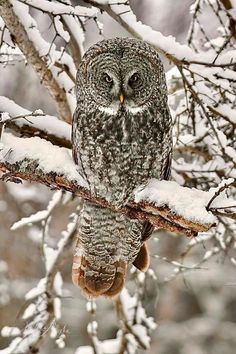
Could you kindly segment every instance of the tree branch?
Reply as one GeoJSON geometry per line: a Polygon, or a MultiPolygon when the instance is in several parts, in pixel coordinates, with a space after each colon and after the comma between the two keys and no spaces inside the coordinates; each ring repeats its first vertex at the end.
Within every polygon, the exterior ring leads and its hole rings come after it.
{"type": "MultiPolygon", "coordinates": [[[[197,216],[199,205],[195,205],[195,211],[194,218],[187,216],[181,212],[181,209],[172,208],[168,203],[163,201],[161,196],[155,196],[158,186],[151,187],[151,189],[147,186],[135,194],[135,198],[127,205],[120,209],[118,209],[113,205],[102,198],[97,196],[91,195],[85,183],[77,171],[68,150],[55,146],[50,143],[38,138],[29,138],[25,139],[17,138],[9,134],[3,133],[2,148],[0,152],[0,170],[3,174],[2,179],[6,181],[20,182],[21,179],[44,184],[51,188],[65,190],[98,204],[102,206],[127,215],[131,219],[149,220],[157,229],[163,228],[170,231],[184,234],[188,236],[195,236],[198,232],[207,231],[214,223],[214,218],[210,211],[208,214],[204,205],[200,205],[201,214],[205,214],[205,219],[197,216]],[[146,192],[150,192],[150,197],[142,194],[146,192]]],[[[167,186],[163,184],[158,188],[161,190],[171,188],[178,188],[177,193],[183,193],[183,200],[187,193],[193,193],[194,190],[185,188],[171,182],[163,181],[167,186]]],[[[208,202],[211,196],[204,192],[195,190],[195,193],[203,193],[208,202]]],[[[188,208],[194,208],[192,205],[188,208]]]]}
{"type": "MultiPolygon", "coordinates": [[[[228,12],[229,20],[229,29],[231,33],[234,38],[235,40],[236,38],[236,23],[235,19],[230,14],[230,17],[228,12]]],[[[226,10],[230,10],[234,8],[233,7],[232,4],[230,0],[219,0],[226,10]]]]}
{"type": "Polygon", "coordinates": [[[37,110],[33,112],[30,111],[17,104],[12,100],[4,96],[0,96],[0,131],[1,129],[1,123],[12,130],[20,134],[20,136],[24,136],[28,137],[37,136],[46,140],[50,141],[52,144],[57,145],[62,147],[71,148],[71,125],[65,122],[60,120],[54,116],[44,114],[41,110],[37,110]]]}
{"type": "Polygon", "coordinates": [[[48,67],[46,62],[40,56],[38,51],[35,46],[33,42],[29,37],[23,25],[20,20],[15,13],[12,5],[9,0],[2,0],[0,3],[0,13],[4,21],[14,40],[17,44],[20,49],[39,76],[40,80],[47,89],[53,98],[56,104],[59,115],[61,119],[67,122],[71,122],[71,112],[64,89],[59,85],[57,81],[54,77],[51,70],[48,67]]]}

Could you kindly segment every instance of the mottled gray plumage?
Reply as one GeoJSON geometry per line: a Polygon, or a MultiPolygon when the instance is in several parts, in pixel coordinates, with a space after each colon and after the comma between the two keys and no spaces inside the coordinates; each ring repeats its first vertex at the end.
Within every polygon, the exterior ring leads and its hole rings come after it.
{"type": "MultiPolygon", "coordinates": [[[[157,52],[150,46],[143,41],[127,38],[116,38],[100,42],[90,48],[85,54],[78,71],[76,87],[77,91],[77,107],[74,114],[72,139],[74,160],[78,166],[78,170],[88,183],[91,193],[105,199],[118,207],[125,205],[132,196],[133,189],[147,182],[150,178],[165,179],[169,178],[172,144],[172,124],[167,102],[167,91],[163,66],[157,52]]],[[[118,293],[123,287],[128,262],[133,263],[139,268],[146,268],[144,259],[148,255],[143,243],[153,230],[149,223],[129,219],[123,215],[85,201],[80,217],[78,242],[73,267],[73,281],[83,289],[85,293],[91,296],[112,296],[118,293]]]]}

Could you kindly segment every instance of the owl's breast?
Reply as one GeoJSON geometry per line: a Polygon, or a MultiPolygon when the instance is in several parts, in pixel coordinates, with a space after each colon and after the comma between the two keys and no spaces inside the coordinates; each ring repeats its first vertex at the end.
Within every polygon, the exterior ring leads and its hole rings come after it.
{"type": "Polygon", "coordinates": [[[87,181],[90,187],[91,192],[104,198],[114,203],[121,204],[125,202],[135,188],[153,177],[160,178],[163,139],[162,128],[159,126],[158,119],[154,119],[153,115],[148,111],[146,115],[140,114],[133,115],[128,112],[114,116],[110,116],[104,113],[95,111],[89,115],[82,115],[80,121],[77,132],[79,171],[87,181]]]}

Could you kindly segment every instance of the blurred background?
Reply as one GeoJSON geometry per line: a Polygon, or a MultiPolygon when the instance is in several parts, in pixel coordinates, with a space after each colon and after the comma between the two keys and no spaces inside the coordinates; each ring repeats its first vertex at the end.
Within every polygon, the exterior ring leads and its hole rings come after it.
{"type": "MultiPolygon", "coordinates": [[[[208,247],[208,241],[191,248],[191,241],[183,236],[170,235],[163,232],[156,232],[149,242],[153,270],[157,279],[153,281],[153,273],[147,274],[144,302],[148,315],[153,316],[159,325],[152,335],[152,347],[146,354],[234,354],[236,346],[236,278],[235,269],[227,259],[217,256],[197,269],[191,270],[191,266],[199,262],[204,256],[208,247]],[[183,259],[190,268],[177,272],[172,261],[183,259]]],[[[4,326],[20,326],[22,313],[26,305],[24,298],[25,293],[31,289],[44,274],[43,264],[41,259],[39,238],[40,228],[36,225],[32,228],[27,227],[14,231],[10,230],[12,224],[21,218],[46,208],[52,194],[46,187],[27,183],[22,185],[1,182],[0,187],[0,329],[4,326]]],[[[91,316],[86,310],[86,300],[71,283],[71,270],[73,249],[62,271],[65,291],[62,301],[62,325],[65,329],[66,337],[66,348],[59,350],[52,341],[46,340],[42,348],[42,354],[54,353],[73,354],[79,345],[88,345],[90,341],[86,329],[86,324],[91,320],[91,316]]],[[[40,84],[38,78],[32,69],[21,62],[13,66],[0,66],[0,95],[6,96],[22,106],[30,110],[42,109],[45,113],[56,115],[55,106],[48,93],[40,84]]],[[[174,35],[180,43],[185,43],[190,21],[189,6],[194,2],[190,0],[131,0],[131,7],[141,21],[166,35],[174,35]]],[[[118,327],[111,300],[97,300],[97,312],[93,316],[99,323],[98,336],[101,340],[114,337],[118,327]]],[[[86,25],[85,49],[95,42],[104,38],[127,35],[121,27],[105,15],[101,15],[100,19],[104,26],[104,32],[101,36],[96,25],[91,19],[86,25]]],[[[62,205],[55,210],[50,227],[49,243],[56,245],[62,231],[66,226],[70,214],[79,202],[75,199],[65,206],[62,205]]],[[[52,30],[45,21],[45,17],[38,12],[34,15],[43,30],[43,35],[49,40],[53,35],[52,30]]],[[[0,337],[0,350],[9,343],[9,338],[0,337]]],[[[212,21],[205,12],[204,16],[210,32],[213,27],[212,21]]],[[[132,275],[129,276],[128,287],[132,289],[132,275]]]]}

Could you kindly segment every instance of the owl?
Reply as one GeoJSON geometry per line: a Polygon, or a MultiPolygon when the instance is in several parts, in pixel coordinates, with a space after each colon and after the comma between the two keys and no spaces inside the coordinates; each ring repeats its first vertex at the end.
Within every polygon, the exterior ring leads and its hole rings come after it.
{"type": "Polygon", "coordinates": [[[127,271],[127,266],[132,263],[140,270],[145,271],[149,263],[149,257],[146,242],[154,229],[149,222],[130,219],[118,211],[131,200],[135,188],[146,183],[150,178],[169,179],[170,171],[172,144],[172,122],[167,101],[167,89],[163,65],[156,51],[149,45],[143,41],[129,38],[114,38],[99,42],[88,49],[83,58],[77,74],[76,85],[77,106],[73,117],[72,134],[73,157],[79,172],[87,182],[91,195],[102,198],[111,203],[117,211],[110,210],[85,199],[79,219],[78,234],[72,271],[73,282],[89,297],[96,297],[100,296],[115,297],[123,288],[127,271]]]}

